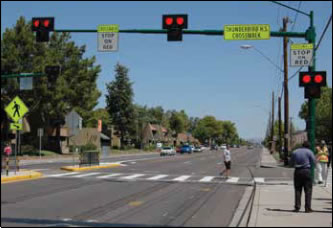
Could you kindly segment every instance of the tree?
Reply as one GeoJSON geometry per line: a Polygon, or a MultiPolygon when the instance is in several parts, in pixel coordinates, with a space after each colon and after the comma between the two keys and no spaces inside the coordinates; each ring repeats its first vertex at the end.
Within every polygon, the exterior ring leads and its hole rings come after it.
{"type": "MultiPolygon", "coordinates": [[[[316,136],[319,140],[323,139],[327,141],[331,141],[332,139],[332,88],[322,88],[322,92],[321,97],[316,103],[316,136]]],[[[305,102],[302,106],[299,115],[300,118],[306,121],[308,121],[308,102],[305,102]]]]}
{"type": "Polygon", "coordinates": [[[230,121],[223,121],[223,130],[222,137],[224,142],[230,145],[232,144],[236,144],[239,137],[237,132],[237,128],[236,128],[235,124],[230,121]]]}
{"type": "MultiPolygon", "coordinates": [[[[70,41],[71,37],[68,33],[52,33],[49,43],[36,43],[35,36],[31,30],[31,22],[26,23],[24,17],[20,17],[16,24],[13,28],[7,29],[3,34],[1,42],[1,71],[8,73],[39,72],[44,72],[45,65],[59,65],[61,68],[61,73],[56,83],[52,88],[48,88],[48,81],[47,77],[35,78],[34,87],[33,91],[19,91],[12,86],[8,87],[9,83],[4,85],[5,95],[1,95],[1,103],[7,104],[13,97],[19,93],[29,108],[28,118],[31,126],[31,132],[29,142],[33,142],[36,138],[37,128],[46,126],[51,124],[52,120],[57,119],[64,119],[65,114],[74,109],[82,116],[84,120],[88,117],[90,113],[97,104],[101,93],[98,91],[96,81],[101,70],[99,65],[95,66],[96,58],[84,58],[85,46],[76,46],[74,42],[70,41]]],[[[60,125],[57,123],[57,134],[59,136],[60,125]]],[[[58,147],[60,138],[58,136],[58,147]]]]}
{"type": "Polygon", "coordinates": [[[203,143],[209,140],[210,144],[212,140],[216,140],[215,141],[222,135],[223,128],[222,127],[222,123],[221,121],[217,121],[215,117],[213,116],[205,116],[204,118],[198,121],[197,127],[194,131],[194,137],[197,138],[203,143]]]}
{"type": "Polygon", "coordinates": [[[170,126],[171,130],[173,130],[176,134],[177,135],[185,131],[185,123],[184,119],[181,114],[175,111],[174,110],[171,114],[170,121],[170,126]]]}
{"type": "Polygon", "coordinates": [[[115,76],[115,80],[107,84],[108,93],[106,96],[107,109],[111,117],[111,122],[120,137],[121,141],[121,147],[124,148],[125,139],[134,133],[133,131],[135,128],[135,111],[133,103],[133,97],[134,95],[132,87],[128,74],[128,68],[118,63],[115,68],[116,75],[115,76]]]}
{"type": "Polygon", "coordinates": [[[102,122],[102,130],[103,132],[107,132],[108,127],[110,127],[111,123],[111,119],[110,115],[107,111],[106,109],[101,108],[91,112],[89,119],[85,121],[86,123],[86,127],[91,128],[97,128],[98,126],[98,120],[101,120],[102,122]]]}

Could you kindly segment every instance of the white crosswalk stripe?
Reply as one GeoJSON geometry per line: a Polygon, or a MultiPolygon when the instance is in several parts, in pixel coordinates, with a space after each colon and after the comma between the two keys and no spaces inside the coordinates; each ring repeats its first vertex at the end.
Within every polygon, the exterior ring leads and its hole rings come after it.
{"type": "Polygon", "coordinates": [[[120,179],[130,180],[137,179],[135,178],[141,177],[146,175],[144,174],[133,174],[135,175],[125,176],[127,177],[123,177],[120,179]]]}
{"type": "Polygon", "coordinates": [[[122,175],[123,174],[117,173],[113,173],[115,174],[110,174],[102,176],[97,177],[95,178],[101,179],[105,179],[109,178],[118,177],[122,175]]]}
{"type": "Polygon", "coordinates": [[[254,181],[257,183],[265,183],[265,178],[254,178],[254,181]]]}
{"type": "Polygon", "coordinates": [[[216,178],[213,176],[207,176],[199,180],[199,182],[210,182],[216,178]]]}
{"type": "Polygon", "coordinates": [[[149,180],[158,180],[168,177],[168,175],[159,175],[146,179],[149,180]]]}
{"type": "Polygon", "coordinates": [[[185,181],[191,177],[191,176],[184,175],[179,177],[178,177],[172,180],[175,181],[184,182],[185,181]]]}
{"type": "Polygon", "coordinates": [[[85,177],[98,175],[101,173],[96,172],[94,173],[88,173],[74,176],[72,177],[79,178],[85,177]]]}
{"type": "Polygon", "coordinates": [[[230,177],[229,180],[228,178],[226,182],[229,183],[236,183],[240,180],[239,179],[238,177],[230,177]]]}
{"type": "Polygon", "coordinates": [[[63,177],[72,175],[79,174],[79,172],[73,172],[71,173],[64,173],[58,174],[50,175],[47,177],[63,177]]]}

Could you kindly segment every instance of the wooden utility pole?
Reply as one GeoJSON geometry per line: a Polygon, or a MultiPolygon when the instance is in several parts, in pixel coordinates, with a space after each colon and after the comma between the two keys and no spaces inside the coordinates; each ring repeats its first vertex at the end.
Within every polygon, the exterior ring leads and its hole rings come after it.
{"type": "Polygon", "coordinates": [[[278,99],[278,110],[279,126],[279,153],[281,159],[283,155],[282,154],[282,117],[281,102],[282,98],[280,96],[278,99]]]}
{"type": "Polygon", "coordinates": [[[272,118],[271,133],[271,153],[274,153],[275,151],[274,133],[274,127],[275,123],[274,125],[275,119],[275,106],[274,91],[272,93],[272,118]]]}
{"type": "MultiPolygon", "coordinates": [[[[289,98],[288,77],[288,37],[284,37],[283,40],[284,60],[284,122],[285,120],[284,127],[284,165],[287,166],[289,162],[288,163],[289,145],[289,98]]],[[[283,20],[283,32],[287,32],[287,25],[289,21],[288,17],[284,17],[283,20]]]]}

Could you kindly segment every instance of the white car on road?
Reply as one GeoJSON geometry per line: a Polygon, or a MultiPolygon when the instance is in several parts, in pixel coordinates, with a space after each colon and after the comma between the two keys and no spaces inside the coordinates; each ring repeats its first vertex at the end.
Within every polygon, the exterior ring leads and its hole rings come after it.
{"type": "Polygon", "coordinates": [[[168,155],[171,156],[176,155],[176,151],[171,147],[163,147],[160,154],[162,156],[168,155]]]}

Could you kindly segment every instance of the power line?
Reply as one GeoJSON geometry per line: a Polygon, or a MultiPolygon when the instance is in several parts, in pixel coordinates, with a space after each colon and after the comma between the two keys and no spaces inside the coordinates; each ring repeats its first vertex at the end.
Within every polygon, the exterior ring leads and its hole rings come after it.
{"type": "MultiPolygon", "coordinates": [[[[296,23],[299,13],[300,8],[302,4],[302,1],[299,1],[298,7],[294,19],[292,22],[292,26],[291,31],[295,31],[294,30],[296,23]]],[[[287,40],[291,43],[295,43],[294,42],[293,40],[289,38],[289,40],[287,40]]]]}
{"type": "MultiPolygon", "coordinates": [[[[295,16],[291,30],[292,32],[294,30],[298,16],[299,12],[297,11],[295,15],[295,16]]],[[[299,11],[302,4],[302,1],[299,1],[298,8],[299,11]]]]}
{"type": "Polygon", "coordinates": [[[318,49],[321,43],[322,39],[323,39],[330,24],[332,20],[332,14],[329,19],[323,32],[315,49],[315,51],[318,49]]]}

